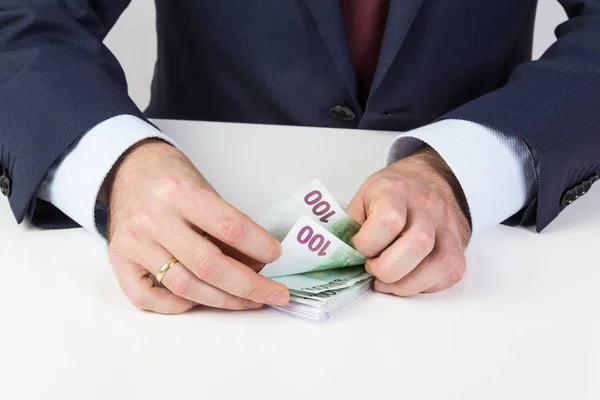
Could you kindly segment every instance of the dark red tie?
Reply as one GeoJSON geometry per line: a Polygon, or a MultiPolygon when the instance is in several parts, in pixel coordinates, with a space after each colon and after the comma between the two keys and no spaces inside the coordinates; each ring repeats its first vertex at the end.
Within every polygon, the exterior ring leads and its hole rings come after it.
{"type": "Polygon", "coordinates": [[[360,94],[363,101],[368,95],[376,69],[387,18],[389,6],[389,0],[340,0],[348,42],[352,59],[353,65],[361,93],[360,94]]]}

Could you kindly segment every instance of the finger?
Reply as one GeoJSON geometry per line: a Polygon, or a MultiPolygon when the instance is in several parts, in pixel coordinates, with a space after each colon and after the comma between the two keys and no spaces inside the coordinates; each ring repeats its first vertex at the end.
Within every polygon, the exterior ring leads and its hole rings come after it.
{"type": "Polygon", "coordinates": [[[413,270],[406,276],[397,282],[393,283],[387,283],[380,281],[375,283],[376,290],[401,296],[411,296],[425,291],[444,280],[458,269],[463,268],[464,258],[458,240],[448,231],[444,231],[437,236],[436,246],[432,253],[421,262],[418,267],[413,270]]]}
{"type": "MultiPolygon", "coordinates": [[[[205,233],[201,232],[199,233],[216,246],[227,256],[236,260],[245,265],[249,267],[256,272],[260,272],[265,265],[265,263],[258,262],[245,254],[234,248],[224,243],[205,233]]],[[[198,231],[197,228],[193,230],[198,231]]]]}
{"type": "Polygon", "coordinates": [[[198,234],[180,219],[174,217],[165,219],[166,223],[162,228],[154,233],[168,252],[172,254],[194,275],[202,281],[233,295],[262,304],[283,305],[289,303],[289,292],[285,286],[258,274],[249,267],[223,254],[218,247],[198,234]]]}
{"type": "Polygon", "coordinates": [[[395,241],[405,227],[407,215],[407,206],[405,194],[385,187],[380,189],[376,188],[367,195],[365,205],[367,208],[367,218],[358,233],[353,237],[352,242],[355,248],[367,257],[374,257],[379,254],[395,241]]]}
{"type": "Polygon", "coordinates": [[[272,262],[281,255],[281,244],[263,228],[257,224],[248,217],[226,202],[215,193],[203,191],[198,191],[200,195],[192,196],[183,201],[181,213],[193,224],[217,239],[249,256],[255,260],[265,263],[272,262]]]}
{"type": "Polygon", "coordinates": [[[363,196],[364,190],[362,187],[354,197],[348,206],[346,210],[347,215],[357,222],[362,225],[366,219],[366,213],[365,209],[363,196]]]}
{"type": "Polygon", "coordinates": [[[412,271],[430,254],[434,247],[436,238],[435,230],[433,221],[429,214],[422,209],[414,209],[409,212],[409,220],[405,232],[389,247],[377,258],[367,259],[366,266],[367,271],[383,282],[390,283],[396,282],[406,276],[412,271]]]}
{"type": "MultiPolygon", "coordinates": [[[[265,265],[265,263],[259,262],[246,255],[242,253],[238,250],[221,242],[217,241],[213,243],[222,251],[224,255],[232,259],[237,261],[246,266],[247,266],[257,273],[261,271],[265,265]]],[[[209,240],[211,238],[206,238],[209,240]]]]}
{"type": "Polygon", "coordinates": [[[177,296],[163,288],[154,287],[153,282],[148,276],[148,271],[139,265],[132,263],[124,263],[114,268],[123,291],[135,307],[145,310],[165,314],[180,314],[193,308],[197,304],[191,301],[177,296]]]}
{"type": "Polygon", "coordinates": [[[466,270],[466,262],[462,262],[464,263],[460,263],[457,269],[439,282],[427,289],[422,292],[424,293],[433,293],[445,290],[453,286],[462,280],[463,277],[466,270]]]}
{"type": "MultiPolygon", "coordinates": [[[[235,310],[262,308],[262,304],[248,301],[221,290],[201,281],[183,266],[179,262],[169,268],[163,277],[162,284],[176,296],[193,301],[196,303],[212,307],[235,310]]],[[[141,264],[150,272],[156,276],[164,263],[172,258],[168,251],[156,243],[155,245],[146,245],[142,251],[138,251],[137,254],[141,254],[141,264]]]]}

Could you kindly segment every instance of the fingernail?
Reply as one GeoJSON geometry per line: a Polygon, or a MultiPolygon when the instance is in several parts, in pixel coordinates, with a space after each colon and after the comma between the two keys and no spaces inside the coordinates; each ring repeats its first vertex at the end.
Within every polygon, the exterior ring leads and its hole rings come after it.
{"type": "Polygon", "coordinates": [[[264,305],[250,300],[244,300],[243,304],[244,308],[251,309],[257,309],[262,307],[264,305]]]}
{"type": "Polygon", "coordinates": [[[280,258],[282,254],[282,246],[280,245],[279,244],[275,252],[273,261],[274,261],[280,258]]]}
{"type": "Polygon", "coordinates": [[[277,292],[272,294],[271,294],[268,299],[268,303],[272,305],[283,305],[287,304],[289,300],[288,299],[289,297],[287,292],[277,292]]]}

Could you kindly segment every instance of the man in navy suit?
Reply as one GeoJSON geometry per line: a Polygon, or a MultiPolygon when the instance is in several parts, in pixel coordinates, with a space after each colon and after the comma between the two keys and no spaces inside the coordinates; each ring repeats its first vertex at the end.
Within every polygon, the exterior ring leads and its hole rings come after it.
{"type": "Polygon", "coordinates": [[[366,267],[376,278],[375,290],[402,296],[439,291],[459,282],[465,270],[464,250],[470,237],[499,223],[532,224],[543,230],[564,208],[587,192],[600,174],[600,0],[560,0],[570,19],[557,29],[558,41],[536,62],[530,60],[536,0],[157,0],[158,55],[149,108],[143,114],[129,98],[123,72],[102,41],[130,0],[0,0],[0,190],[8,198],[18,223],[27,217],[38,226],[49,228],[80,226],[109,238],[109,255],[124,291],[137,307],[162,313],[179,313],[200,304],[231,309],[251,309],[266,304],[280,305],[290,300],[286,288],[255,273],[255,264],[276,260],[281,250],[278,242],[249,218],[222,200],[171,140],[148,123],[146,117],[334,127],[399,131],[387,154],[388,166],[366,180],[347,211],[363,226],[353,240],[356,248],[369,257],[366,267]],[[164,287],[154,285],[148,274],[154,274],[164,287]]]}

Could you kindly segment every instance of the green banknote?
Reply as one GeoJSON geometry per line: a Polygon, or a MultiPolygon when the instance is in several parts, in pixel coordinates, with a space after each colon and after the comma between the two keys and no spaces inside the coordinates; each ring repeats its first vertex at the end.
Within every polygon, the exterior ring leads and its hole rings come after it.
{"type": "Polygon", "coordinates": [[[282,243],[283,253],[279,259],[265,266],[260,273],[287,286],[290,291],[290,303],[274,309],[316,322],[320,322],[329,319],[331,315],[362,296],[372,285],[374,278],[364,271],[365,257],[351,246],[351,239],[360,230],[360,225],[345,213],[347,206],[339,204],[319,180],[314,180],[288,198],[278,203],[259,218],[258,222],[282,243]]]}
{"type": "Polygon", "coordinates": [[[267,277],[276,277],[355,266],[364,265],[365,257],[360,253],[305,215],[302,215],[286,236],[282,243],[282,256],[274,262],[266,265],[260,273],[267,277]]]}
{"type": "Polygon", "coordinates": [[[306,273],[273,278],[274,280],[287,286],[292,291],[308,293],[318,293],[350,287],[356,283],[371,277],[362,266],[354,266],[356,267],[341,268],[311,272],[306,273]]]}
{"type": "Polygon", "coordinates": [[[344,209],[319,180],[315,179],[295,193],[278,203],[262,215],[258,220],[259,224],[277,238],[282,241],[301,216],[305,215],[350,246],[350,239],[360,230],[360,225],[346,214],[344,209]]]}
{"type": "Polygon", "coordinates": [[[374,278],[370,277],[349,287],[334,290],[330,290],[318,293],[309,293],[298,291],[290,290],[290,302],[292,308],[294,307],[293,302],[320,308],[329,307],[336,303],[344,303],[352,300],[371,287],[374,278]]]}

